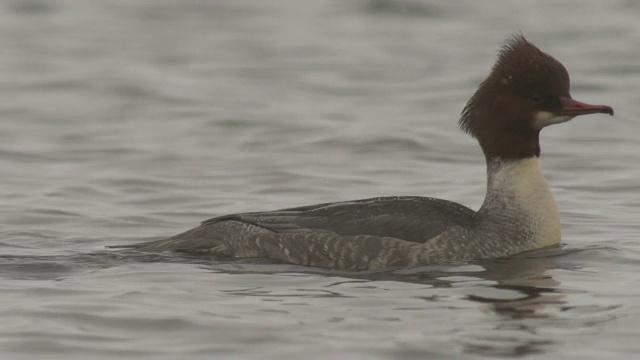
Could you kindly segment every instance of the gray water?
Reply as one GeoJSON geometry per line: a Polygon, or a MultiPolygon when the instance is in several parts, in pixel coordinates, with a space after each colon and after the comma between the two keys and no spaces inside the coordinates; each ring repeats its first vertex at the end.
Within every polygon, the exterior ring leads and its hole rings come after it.
{"type": "Polygon", "coordinates": [[[0,357],[4,359],[219,359],[400,359],[510,357],[581,359],[630,359],[640,352],[640,247],[638,243],[640,204],[640,107],[640,3],[632,0],[543,2],[535,1],[222,1],[128,1],[16,0],[0,4],[0,357]],[[456,128],[459,111],[492,66],[499,43],[518,31],[563,62],[572,76],[572,94],[577,100],[614,106],[617,116],[592,115],[544,130],[542,166],[557,198],[563,222],[563,247],[499,261],[372,273],[335,272],[250,260],[233,261],[105,249],[107,245],[128,244],[175,234],[215,215],[387,195],[424,195],[450,199],[477,209],[485,192],[484,160],[475,142],[456,128]]]}

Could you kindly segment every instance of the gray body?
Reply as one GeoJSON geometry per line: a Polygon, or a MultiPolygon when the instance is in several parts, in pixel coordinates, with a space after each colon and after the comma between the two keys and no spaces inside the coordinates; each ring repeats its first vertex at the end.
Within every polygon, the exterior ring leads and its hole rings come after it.
{"type": "Polygon", "coordinates": [[[205,253],[223,256],[267,258],[284,262],[317,267],[361,270],[443,263],[504,256],[555,244],[559,241],[559,216],[549,189],[540,172],[537,157],[525,160],[504,163],[496,162],[489,170],[489,186],[485,202],[478,212],[456,203],[444,200],[424,197],[387,197],[316,205],[266,212],[256,212],[221,216],[203,222],[200,226],[167,239],[134,245],[138,249],[149,251],[169,250],[193,253],[205,253]],[[552,230],[551,239],[546,238],[550,229],[552,230]]]}

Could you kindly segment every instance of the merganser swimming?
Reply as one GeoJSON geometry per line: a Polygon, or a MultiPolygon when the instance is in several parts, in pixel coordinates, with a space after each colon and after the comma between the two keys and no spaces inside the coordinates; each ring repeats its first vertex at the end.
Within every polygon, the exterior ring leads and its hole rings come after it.
{"type": "Polygon", "coordinates": [[[515,35],[505,42],[487,79],[482,82],[463,110],[459,123],[461,129],[477,139],[485,155],[487,167],[487,189],[485,201],[477,212],[459,204],[445,200],[423,197],[386,197],[306,206],[274,211],[242,213],[217,217],[204,221],[197,227],[167,239],[126,246],[145,251],[175,251],[247,258],[266,258],[283,262],[317,267],[361,270],[436,264],[502,257],[558,244],[561,238],[560,217],[554,198],[540,168],[539,159],[540,154],[539,133],[545,126],[566,122],[579,115],[602,113],[614,115],[610,106],[584,104],[571,98],[569,75],[561,63],[529,42],[521,35],[515,35]]]}

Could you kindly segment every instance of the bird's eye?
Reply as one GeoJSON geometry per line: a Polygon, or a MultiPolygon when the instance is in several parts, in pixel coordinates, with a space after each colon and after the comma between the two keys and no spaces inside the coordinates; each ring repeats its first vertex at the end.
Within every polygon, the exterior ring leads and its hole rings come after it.
{"type": "Polygon", "coordinates": [[[542,95],[535,93],[537,94],[532,94],[530,98],[535,104],[539,104],[538,105],[543,103],[544,99],[542,95]]]}

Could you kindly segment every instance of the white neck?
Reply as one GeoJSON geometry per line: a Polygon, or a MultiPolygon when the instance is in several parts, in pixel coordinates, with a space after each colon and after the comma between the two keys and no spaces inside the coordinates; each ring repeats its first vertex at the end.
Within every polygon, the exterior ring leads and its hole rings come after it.
{"type": "Polygon", "coordinates": [[[492,226],[500,227],[515,236],[524,238],[531,250],[557,244],[560,240],[561,233],[559,212],[554,198],[541,170],[539,159],[534,157],[524,159],[504,161],[499,159],[492,160],[488,165],[488,177],[487,196],[478,214],[492,226]]]}

